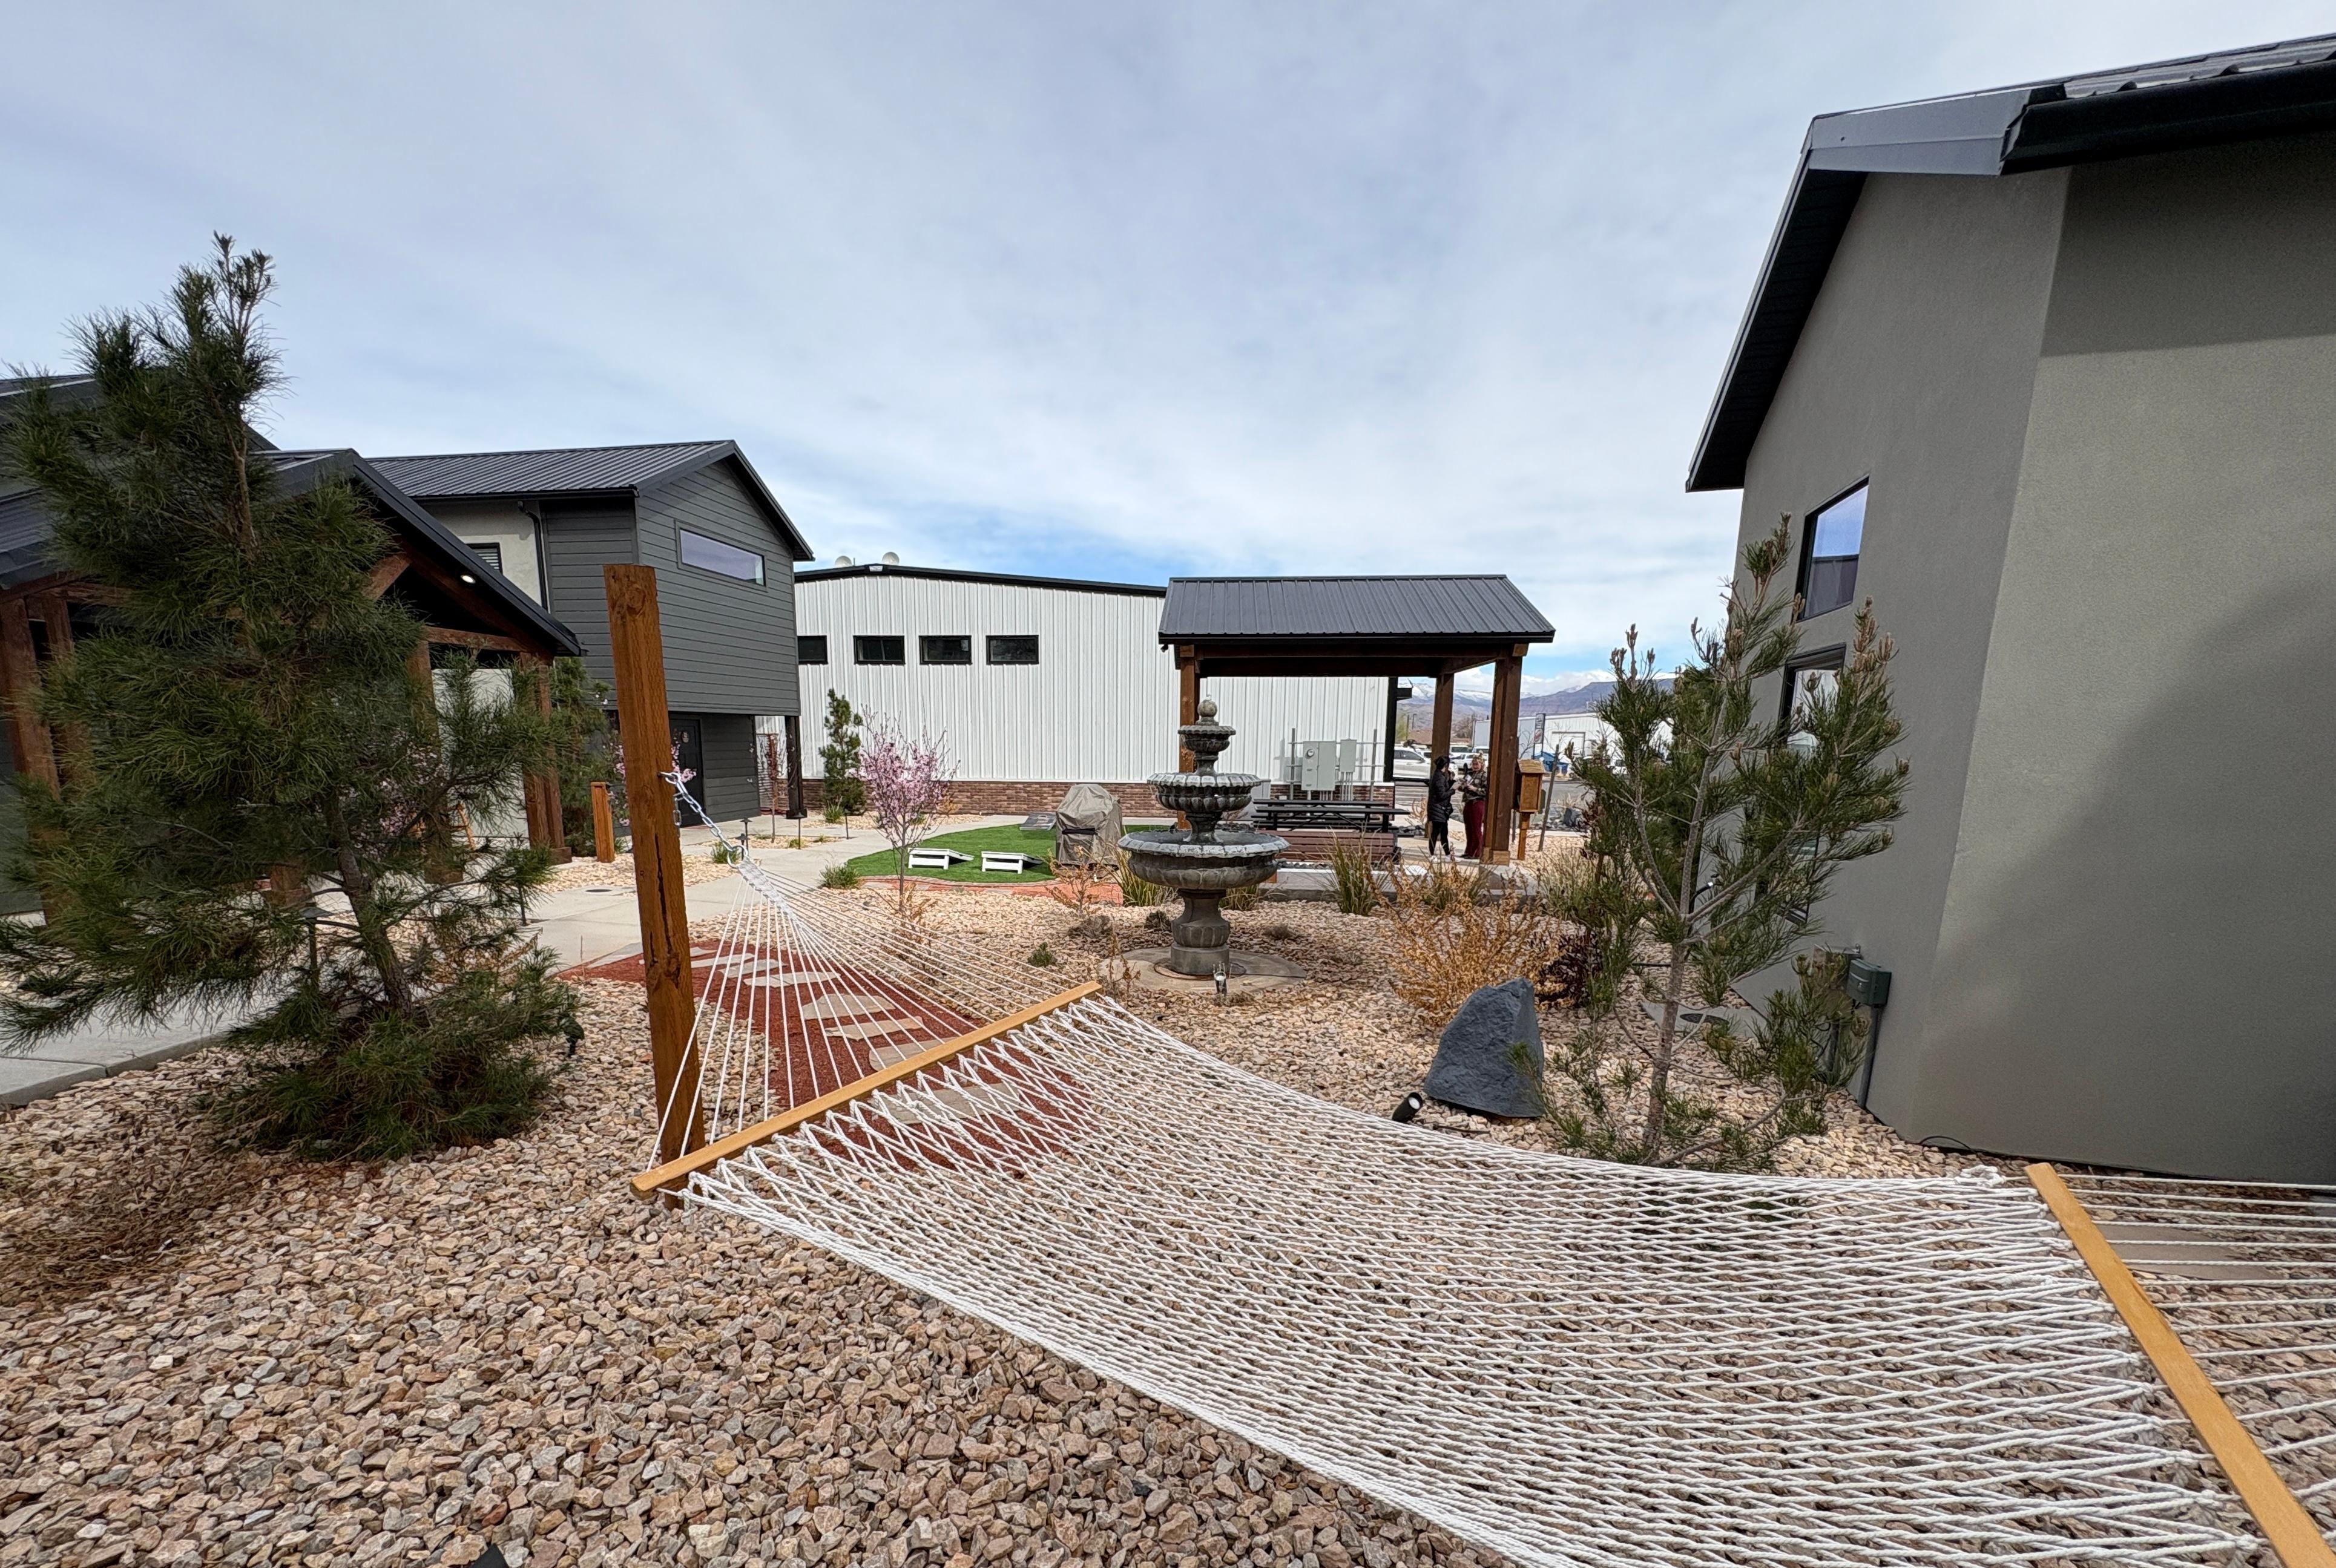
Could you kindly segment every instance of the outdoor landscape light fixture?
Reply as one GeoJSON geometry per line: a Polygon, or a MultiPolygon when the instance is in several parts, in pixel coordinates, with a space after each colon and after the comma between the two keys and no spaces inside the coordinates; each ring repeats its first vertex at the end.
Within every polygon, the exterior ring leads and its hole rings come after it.
{"type": "Polygon", "coordinates": [[[1424,1096],[1419,1091],[1412,1091],[1406,1096],[1390,1113],[1390,1119],[1397,1123],[1407,1123],[1413,1120],[1425,1105],[1424,1096]]]}
{"type": "Polygon", "coordinates": [[[1226,961],[1220,960],[1214,973],[1214,989],[1216,996],[1221,1005],[1229,998],[1229,973],[1226,961]]]}

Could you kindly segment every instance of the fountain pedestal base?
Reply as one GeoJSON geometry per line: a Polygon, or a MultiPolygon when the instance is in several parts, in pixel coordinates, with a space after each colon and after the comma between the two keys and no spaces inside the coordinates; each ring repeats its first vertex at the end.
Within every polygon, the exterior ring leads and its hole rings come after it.
{"type": "Polygon", "coordinates": [[[1169,928],[1173,945],[1165,966],[1179,973],[1195,977],[1213,976],[1222,963],[1227,965],[1229,974],[1241,973],[1231,962],[1231,924],[1222,912],[1222,890],[1185,889],[1182,895],[1182,912],[1171,920],[1169,928]]]}

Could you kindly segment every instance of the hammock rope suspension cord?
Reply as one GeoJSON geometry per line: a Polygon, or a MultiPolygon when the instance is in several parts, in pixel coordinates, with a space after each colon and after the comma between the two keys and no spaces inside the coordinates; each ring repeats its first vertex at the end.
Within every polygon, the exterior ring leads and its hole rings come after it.
{"type": "MultiPolygon", "coordinates": [[[[764,896],[734,909],[708,954],[696,1032],[709,1142],[733,1141],[636,1180],[803,1239],[1525,1564],[2271,1564],[2280,1560],[2037,1192],[1991,1171],[1945,1179],[1820,1180],[1650,1170],[1511,1150],[1362,1116],[1242,1072],[1167,1035],[1092,987],[1057,996],[973,943],[833,893],[789,888],[749,861],[741,869],[764,896]]],[[[2312,1321],[2282,1303],[2282,1326],[2312,1321]]]]}

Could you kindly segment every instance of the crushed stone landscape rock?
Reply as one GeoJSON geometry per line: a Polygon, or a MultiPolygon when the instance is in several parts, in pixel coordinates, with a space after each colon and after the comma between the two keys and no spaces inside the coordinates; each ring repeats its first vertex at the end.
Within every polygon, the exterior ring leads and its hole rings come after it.
{"type": "MultiPolygon", "coordinates": [[[[1491,1564],[1502,1559],[849,1264],[723,1215],[641,1205],[623,1185],[652,1147],[647,1031],[638,991],[599,982],[584,985],[587,1035],[547,1117],[525,1136],[379,1168],[312,1166],[237,1156],[228,1193],[102,1285],[0,1308],[0,1565],[467,1563],[493,1542],[517,1568],[628,1563],[1126,1568],[1134,1564],[1491,1564]]],[[[1312,981],[1230,1005],[1138,992],[1128,1005],[1236,1066],[1376,1116],[1421,1083],[1436,1042],[1386,989],[1376,921],[1319,905],[1271,904],[1233,915],[1237,942],[1302,963],[1312,981]]],[[[200,1101],[235,1069],[218,1050],[73,1089],[0,1119],[0,1271],[76,1186],[117,1178],[141,1159],[192,1157],[143,1129],[200,1123],[200,1101]]],[[[1144,908],[1074,912],[1047,901],[972,889],[937,895],[927,918],[1017,953],[1051,943],[1067,985],[1146,933],[1144,908]]],[[[1962,1157],[1908,1147],[1845,1101],[1825,1137],[1789,1147],[1786,1168],[1843,1175],[1942,1172],[1962,1157]]],[[[1539,1124],[1492,1121],[1430,1106],[1419,1132],[1545,1147],[1539,1124]]]]}

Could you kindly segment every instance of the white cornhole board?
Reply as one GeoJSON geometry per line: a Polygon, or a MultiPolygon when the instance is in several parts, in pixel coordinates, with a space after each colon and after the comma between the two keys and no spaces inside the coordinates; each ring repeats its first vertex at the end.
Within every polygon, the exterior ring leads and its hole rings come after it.
{"type": "Polygon", "coordinates": [[[1031,857],[1019,852],[983,851],[980,869],[985,873],[1023,873],[1030,868],[1031,857]]]}
{"type": "Polygon", "coordinates": [[[908,864],[911,869],[934,869],[946,870],[955,864],[969,859],[968,856],[950,849],[935,847],[918,847],[910,850],[908,864]]]}

